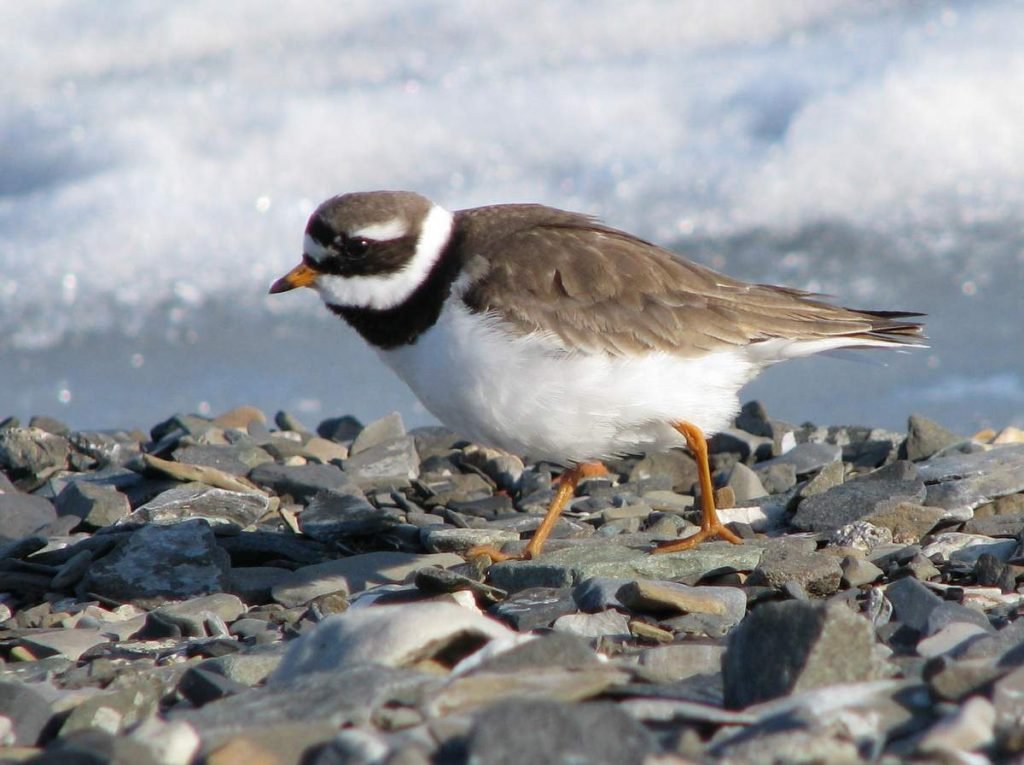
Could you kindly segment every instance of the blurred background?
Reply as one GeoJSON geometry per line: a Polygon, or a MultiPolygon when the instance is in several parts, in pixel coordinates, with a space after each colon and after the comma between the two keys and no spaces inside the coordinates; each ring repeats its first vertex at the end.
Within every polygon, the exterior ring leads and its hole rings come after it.
{"type": "Polygon", "coordinates": [[[591,213],[736,276],[828,293],[849,306],[926,311],[932,348],[905,354],[862,354],[866,364],[821,357],[771,368],[744,392],[783,420],[903,428],[907,414],[919,411],[965,434],[987,425],[1024,425],[1024,3],[806,0],[559,1],[525,6],[514,0],[304,0],[213,0],[176,3],[36,0],[0,7],[0,209],[0,416],[55,415],[76,428],[147,427],[177,411],[215,414],[242,403],[290,411],[311,426],[324,417],[352,413],[367,421],[397,408],[410,426],[433,419],[349,329],[327,314],[312,291],[267,296],[268,284],[298,261],[305,220],[320,200],[340,192],[384,188],[416,189],[451,209],[499,202],[537,201],[591,213]]]}

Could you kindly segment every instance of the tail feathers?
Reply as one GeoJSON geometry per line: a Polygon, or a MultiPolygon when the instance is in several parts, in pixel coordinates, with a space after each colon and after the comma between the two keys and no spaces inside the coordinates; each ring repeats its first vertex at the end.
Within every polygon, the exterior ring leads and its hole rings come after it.
{"type": "Polygon", "coordinates": [[[889,311],[852,311],[848,313],[863,320],[856,329],[850,328],[846,331],[833,331],[796,338],[774,337],[752,343],[745,347],[749,357],[757,363],[765,364],[822,353],[833,355],[838,351],[871,348],[903,349],[927,346],[922,324],[911,319],[925,315],[921,313],[889,311]]]}
{"type": "MultiPolygon", "coordinates": [[[[928,338],[923,334],[924,327],[923,323],[908,320],[926,315],[914,312],[886,311],[865,311],[856,311],[871,322],[871,329],[849,335],[850,339],[861,338],[872,341],[871,346],[878,347],[877,342],[883,346],[887,344],[915,347],[925,347],[925,342],[928,338]]],[[[855,342],[850,346],[856,346],[855,342]]]]}

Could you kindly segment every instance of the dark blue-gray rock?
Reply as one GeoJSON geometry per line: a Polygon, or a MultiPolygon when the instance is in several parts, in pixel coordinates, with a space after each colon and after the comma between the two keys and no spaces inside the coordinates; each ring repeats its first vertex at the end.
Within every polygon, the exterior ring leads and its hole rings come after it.
{"type": "Polygon", "coordinates": [[[598,576],[589,578],[579,583],[573,590],[573,597],[580,610],[589,613],[595,613],[611,608],[625,609],[624,605],[618,597],[619,589],[632,580],[621,578],[602,577],[598,576]]]}
{"type": "Polygon", "coordinates": [[[352,479],[337,466],[330,464],[283,465],[273,463],[256,466],[249,474],[249,478],[258,485],[268,487],[279,495],[289,495],[299,502],[305,503],[319,491],[328,490],[348,491],[355,488],[352,479]]]}
{"type": "Polygon", "coordinates": [[[885,573],[880,568],[866,559],[850,555],[844,556],[840,564],[842,571],[842,583],[845,588],[856,588],[878,581],[885,573]]]}
{"type": "Polygon", "coordinates": [[[916,462],[927,459],[944,449],[964,440],[962,436],[956,434],[937,423],[921,415],[913,414],[908,419],[906,440],[901,448],[900,458],[916,462]]]}
{"type": "Polygon", "coordinates": [[[444,679],[414,671],[370,664],[357,666],[341,671],[303,674],[272,686],[235,695],[207,704],[199,710],[170,710],[167,715],[170,720],[188,722],[198,731],[204,742],[222,742],[231,736],[247,730],[293,723],[326,722],[336,729],[352,726],[369,728],[382,710],[396,706],[416,707],[434,693],[444,679]]]}
{"type": "Polygon", "coordinates": [[[936,457],[918,464],[919,477],[929,484],[925,504],[950,510],[971,509],[1000,497],[1024,491],[1024,443],[997,447],[988,451],[936,457]]]}
{"type": "Polygon", "coordinates": [[[178,462],[215,468],[234,475],[241,476],[247,475],[251,469],[259,465],[269,463],[274,460],[266,451],[250,442],[227,445],[193,444],[180,447],[173,452],[173,459],[178,462]]]}
{"type": "Polygon", "coordinates": [[[755,608],[729,635],[723,667],[723,674],[726,706],[736,709],[789,694],[842,683],[853,683],[884,678],[889,671],[877,650],[873,627],[870,622],[840,603],[799,601],[766,602],[755,608]]]}
{"type": "Polygon", "coordinates": [[[190,519],[202,519],[214,527],[227,527],[243,529],[251,526],[268,511],[270,504],[269,496],[257,491],[242,492],[213,487],[202,483],[189,483],[169,489],[133,511],[124,521],[130,523],[171,524],[190,519]]]}
{"type": "Polygon", "coordinates": [[[57,512],[52,503],[47,499],[15,491],[0,493],[0,543],[11,542],[43,531],[57,519],[57,512]]]}
{"type": "Polygon", "coordinates": [[[978,586],[998,586],[1002,592],[1007,593],[1015,592],[1016,587],[1016,575],[1012,567],[1008,564],[999,560],[996,556],[989,554],[982,554],[977,560],[974,567],[974,572],[978,586]]]}
{"type": "Polygon", "coordinates": [[[634,765],[660,749],[649,732],[615,705],[608,702],[572,705],[550,700],[509,699],[486,707],[476,718],[466,744],[467,761],[479,765],[518,765],[531,762],[570,763],[581,765],[634,765]],[[520,735],[509,735],[509,731],[519,731],[520,735]]]}
{"type": "Polygon", "coordinates": [[[419,590],[429,594],[448,593],[463,591],[472,592],[477,598],[477,603],[497,603],[508,597],[506,592],[497,588],[451,570],[433,566],[427,566],[418,570],[415,575],[414,583],[419,590]]]}
{"type": "Polygon", "coordinates": [[[490,608],[489,613],[507,623],[520,632],[525,632],[535,629],[549,626],[560,616],[576,612],[577,608],[570,588],[554,588],[538,587],[520,590],[502,602],[490,608]]]}
{"type": "Polygon", "coordinates": [[[965,533],[981,535],[991,537],[1024,538],[1024,513],[1015,513],[1013,514],[1001,514],[984,517],[975,517],[966,522],[961,530],[965,533]]]}
{"type": "Polygon", "coordinates": [[[228,591],[242,599],[246,603],[250,605],[271,603],[273,588],[286,582],[291,574],[291,569],[274,566],[233,566],[229,573],[229,580],[228,591]]]}
{"type": "Polygon", "coordinates": [[[798,444],[785,453],[777,457],[757,463],[756,467],[757,471],[764,471],[778,465],[786,465],[791,466],[797,476],[805,476],[820,470],[827,465],[840,461],[842,457],[842,448],[834,444],[815,442],[806,442],[798,444]]]}
{"type": "Polygon", "coordinates": [[[900,502],[921,502],[925,497],[925,483],[918,477],[913,463],[900,461],[879,469],[864,477],[850,480],[823,493],[804,497],[790,523],[798,529],[816,531],[829,531],[893,507],[900,502]]]}
{"type": "Polygon", "coordinates": [[[326,439],[341,443],[352,441],[364,427],[357,418],[347,415],[341,417],[325,419],[317,425],[317,435],[326,439]]]}
{"type": "Polygon", "coordinates": [[[935,608],[929,612],[924,631],[926,635],[933,635],[950,624],[958,622],[971,624],[980,627],[988,632],[995,632],[987,616],[981,611],[950,601],[944,601],[935,608]]]}
{"type": "Polygon", "coordinates": [[[354,488],[346,492],[334,491],[319,491],[299,515],[299,526],[303,533],[317,540],[329,542],[350,536],[363,536],[381,533],[403,521],[403,514],[396,509],[374,507],[360,490],[354,488]]]}
{"type": "Polygon", "coordinates": [[[82,519],[82,524],[88,528],[96,529],[108,526],[126,517],[132,511],[128,497],[113,487],[87,481],[77,481],[68,484],[56,499],[55,504],[58,515],[63,516],[72,515],[82,519]]]}
{"type": "Polygon", "coordinates": [[[65,437],[52,434],[37,428],[11,428],[0,431],[0,470],[5,471],[12,480],[44,477],[57,470],[64,468],[70,454],[70,445],[65,437]]]}
{"type": "Polygon", "coordinates": [[[419,457],[416,451],[414,439],[408,435],[386,441],[376,443],[350,456],[343,464],[344,473],[363,490],[391,487],[396,488],[407,487],[419,474],[419,457]]]}
{"type": "Polygon", "coordinates": [[[890,584],[885,591],[886,597],[893,606],[892,618],[907,628],[919,634],[927,633],[929,615],[943,603],[942,599],[914,577],[904,577],[890,584]]]}
{"type": "Polygon", "coordinates": [[[379,551],[365,553],[302,567],[293,571],[288,579],[273,589],[273,596],[276,601],[287,607],[302,605],[319,596],[333,592],[354,593],[380,584],[402,584],[418,570],[426,566],[450,567],[464,564],[464,560],[459,556],[449,553],[427,554],[416,554],[400,552],[379,551]]]}
{"type": "Polygon", "coordinates": [[[734,454],[739,461],[744,462],[762,461],[770,459],[773,455],[774,449],[774,444],[771,437],[758,436],[736,428],[728,428],[716,433],[708,439],[709,450],[712,455],[723,454],[734,454]]]}
{"type": "Polygon", "coordinates": [[[548,668],[557,669],[575,669],[589,667],[603,663],[600,658],[585,640],[573,635],[557,632],[541,633],[536,639],[520,643],[507,650],[485,659],[473,668],[468,670],[465,674],[484,673],[515,673],[548,668]]]}
{"type": "Polygon", "coordinates": [[[13,743],[19,746],[34,746],[40,743],[41,735],[56,712],[40,693],[25,684],[14,681],[0,681],[0,715],[10,721],[12,741],[3,741],[4,745],[13,743]]]}
{"type": "Polygon", "coordinates": [[[112,552],[94,563],[82,581],[81,588],[84,593],[92,593],[120,602],[134,602],[140,605],[157,605],[168,599],[181,599],[223,591],[227,588],[230,563],[229,555],[219,547],[209,524],[199,519],[166,526],[153,525],[140,528],[112,552]]]}
{"type": "Polygon", "coordinates": [[[787,544],[783,541],[766,549],[762,555],[759,563],[748,578],[748,584],[756,586],[761,585],[780,589],[788,583],[795,582],[802,586],[808,594],[821,597],[832,594],[839,589],[843,574],[839,558],[831,554],[803,550],[799,546],[787,544]]]}
{"type": "Polygon", "coordinates": [[[196,707],[201,707],[207,703],[243,692],[248,691],[249,687],[220,674],[201,667],[194,666],[189,668],[182,676],[177,688],[178,692],[196,707]]]}
{"type": "Polygon", "coordinates": [[[321,543],[296,534],[258,530],[254,531],[244,531],[236,535],[218,537],[218,542],[230,555],[234,566],[253,566],[281,560],[307,565],[321,562],[328,557],[327,548],[321,543]]]}

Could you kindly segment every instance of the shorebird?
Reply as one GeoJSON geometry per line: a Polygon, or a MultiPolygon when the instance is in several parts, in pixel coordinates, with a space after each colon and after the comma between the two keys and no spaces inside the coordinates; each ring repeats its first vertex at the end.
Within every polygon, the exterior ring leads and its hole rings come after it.
{"type": "Polygon", "coordinates": [[[463,436],[489,446],[566,466],[548,512],[520,557],[536,558],[580,480],[600,470],[601,459],[687,445],[698,464],[702,518],[698,533],[657,546],[653,552],[681,551],[715,536],[737,543],[741,540],[718,519],[705,436],[728,426],[739,409],[738,390],[769,364],[842,348],[903,348],[922,344],[922,326],[913,312],[850,309],[829,304],[802,290],[736,280],[586,215],[535,204],[503,204],[450,212],[415,192],[373,191],[336,196],[319,205],[306,226],[302,262],[271,286],[271,294],[306,286],[317,291],[327,307],[353,327],[378,353],[440,421],[463,436]]]}

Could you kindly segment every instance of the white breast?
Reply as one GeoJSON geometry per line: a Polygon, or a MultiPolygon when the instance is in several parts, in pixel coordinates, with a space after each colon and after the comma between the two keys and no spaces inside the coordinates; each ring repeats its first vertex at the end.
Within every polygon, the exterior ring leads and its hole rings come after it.
{"type": "Polygon", "coordinates": [[[432,413],[447,426],[470,439],[508,451],[554,462],[581,461],[683,444],[683,439],[667,423],[686,420],[710,434],[726,427],[738,409],[737,390],[757,373],[760,365],[751,361],[743,350],[722,351],[697,359],[684,359],[658,352],[630,358],[567,351],[557,340],[541,335],[515,336],[491,320],[469,312],[457,299],[449,300],[437,323],[413,345],[379,353],[385,362],[397,372],[432,413]]]}

